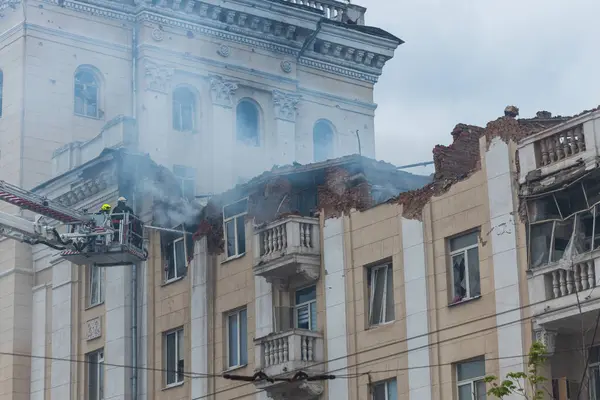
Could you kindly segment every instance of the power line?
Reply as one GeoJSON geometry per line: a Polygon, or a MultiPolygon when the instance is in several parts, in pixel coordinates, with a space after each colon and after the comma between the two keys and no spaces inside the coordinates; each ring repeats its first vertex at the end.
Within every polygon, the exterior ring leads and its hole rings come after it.
{"type": "MultiPolygon", "coordinates": [[[[546,300],[535,303],[524,305],[516,308],[476,319],[460,324],[404,339],[387,343],[383,345],[353,353],[340,357],[317,363],[311,365],[311,369],[315,366],[321,365],[383,348],[393,345],[420,338],[451,329],[459,327],[464,327],[464,325],[511,312],[516,311],[546,302],[546,300]]],[[[499,325],[494,325],[490,327],[458,336],[453,337],[412,349],[390,354],[370,360],[343,367],[338,369],[326,371],[329,373],[351,368],[378,361],[391,357],[404,354],[413,351],[420,350],[447,342],[456,340],[480,333],[506,326],[522,322],[539,317],[539,315],[535,315],[522,318],[499,325]]],[[[244,384],[228,388],[195,398],[192,400],[198,400],[249,385],[250,384],[244,384]]],[[[554,312],[563,310],[572,307],[572,305],[567,305],[551,310],[554,312]]],[[[284,374],[288,374],[300,371],[300,368],[295,370],[288,371],[284,374]]],[[[589,299],[581,304],[583,304],[593,301],[589,299]]],[[[262,389],[253,393],[254,394],[262,392],[262,389]]],[[[283,375],[282,373],[275,376],[283,375]]]]}

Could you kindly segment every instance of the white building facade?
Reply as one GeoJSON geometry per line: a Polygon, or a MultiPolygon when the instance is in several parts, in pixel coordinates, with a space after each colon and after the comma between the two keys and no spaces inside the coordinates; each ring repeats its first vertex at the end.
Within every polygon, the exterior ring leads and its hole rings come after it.
{"type": "MultiPolygon", "coordinates": [[[[155,162],[173,171],[185,196],[222,191],[277,164],[306,163],[359,152],[374,157],[374,117],[373,88],[382,69],[402,41],[387,32],[365,25],[365,8],[336,1],[239,0],[224,2],[211,0],[105,1],[34,1],[0,0],[0,179],[30,189],[97,158],[105,147],[125,146],[149,155],[155,162]]],[[[60,262],[25,245],[6,240],[0,242],[0,351],[8,355],[0,355],[0,399],[53,398],[80,398],[72,380],[77,372],[56,360],[50,368],[39,357],[67,358],[79,354],[70,349],[72,326],[88,326],[76,319],[77,280],[82,279],[75,266],[60,262]],[[37,333],[46,330],[53,339],[51,344],[39,342],[37,333]],[[69,321],[64,320],[70,308],[73,312],[69,321]]],[[[128,351],[114,351],[129,341],[130,330],[124,322],[131,311],[127,276],[105,276],[107,299],[114,319],[104,322],[121,330],[106,330],[106,340],[113,340],[113,351],[101,355],[107,363],[126,364],[128,351]]],[[[95,186],[94,200],[78,191],[71,203],[75,207],[110,200],[118,193],[95,186]]],[[[121,375],[105,398],[126,399],[129,382],[121,375]]],[[[55,196],[69,192],[70,177],[47,194],[55,196]]],[[[143,319],[143,298],[137,299],[143,319]]],[[[2,204],[2,211],[18,212],[2,204]]]]}

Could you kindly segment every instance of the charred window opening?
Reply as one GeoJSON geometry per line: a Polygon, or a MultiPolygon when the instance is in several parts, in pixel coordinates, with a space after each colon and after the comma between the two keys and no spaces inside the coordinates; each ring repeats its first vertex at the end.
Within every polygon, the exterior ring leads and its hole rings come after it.
{"type": "Polygon", "coordinates": [[[245,254],[246,250],[245,225],[245,218],[248,208],[248,199],[246,198],[234,203],[223,207],[223,218],[225,237],[226,254],[227,258],[239,256],[245,254]]]}
{"type": "Polygon", "coordinates": [[[570,260],[575,256],[595,250],[600,246],[599,228],[597,226],[596,216],[600,206],[600,184],[596,177],[576,182],[565,188],[527,200],[527,216],[529,224],[528,234],[529,256],[530,267],[534,268],[563,260],[570,260]]]}
{"type": "MultiPolygon", "coordinates": [[[[161,241],[162,255],[164,266],[164,281],[167,282],[177,280],[184,277],[187,273],[187,262],[184,233],[168,232],[161,232],[161,241]]],[[[181,226],[174,228],[174,230],[183,230],[181,226]]]]}
{"type": "Polygon", "coordinates": [[[306,216],[313,216],[317,208],[317,191],[316,187],[296,192],[292,194],[291,208],[293,212],[297,212],[299,215],[306,216]]]}

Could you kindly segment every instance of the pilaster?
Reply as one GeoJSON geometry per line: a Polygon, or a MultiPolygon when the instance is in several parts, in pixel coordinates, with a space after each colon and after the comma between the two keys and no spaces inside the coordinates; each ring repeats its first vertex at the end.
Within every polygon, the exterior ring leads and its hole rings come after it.
{"type": "Polygon", "coordinates": [[[236,160],[233,160],[235,140],[235,130],[234,95],[238,87],[237,83],[225,79],[220,76],[213,75],[208,78],[209,80],[213,114],[212,119],[213,147],[212,179],[213,177],[212,191],[217,193],[229,189],[235,184],[234,167],[236,160]]]}
{"type": "Polygon", "coordinates": [[[297,108],[302,96],[295,94],[286,92],[279,90],[273,90],[273,99],[274,111],[276,122],[276,139],[273,163],[281,165],[290,164],[296,160],[296,154],[295,150],[296,144],[296,126],[297,108]]]}

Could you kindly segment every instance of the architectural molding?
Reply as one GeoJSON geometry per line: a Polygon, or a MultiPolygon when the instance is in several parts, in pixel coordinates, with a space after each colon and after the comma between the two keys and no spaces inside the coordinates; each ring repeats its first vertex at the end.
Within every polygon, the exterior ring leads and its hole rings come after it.
{"type": "Polygon", "coordinates": [[[300,100],[301,96],[296,94],[288,93],[276,89],[272,91],[273,95],[273,101],[275,112],[275,117],[278,119],[287,120],[285,121],[295,122],[297,114],[297,107],[300,100]]]}
{"type": "MultiPolygon", "coordinates": [[[[263,49],[276,53],[298,57],[303,42],[293,39],[297,28],[292,25],[278,24],[268,19],[218,7],[200,3],[197,13],[189,14],[166,7],[142,5],[135,7],[121,5],[122,11],[113,10],[114,2],[98,0],[93,3],[82,3],[70,0],[45,0],[50,3],[57,4],[61,1],[61,7],[97,16],[129,22],[141,22],[146,21],[164,26],[169,26],[219,39],[263,49]],[[219,20],[221,15],[226,15],[226,23],[219,20]]],[[[373,83],[377,82],[381,69],[387,60],[386,56],[360,50],[347,48],[341,45],[324,42],[320,52],[309,51],[299,61],[302,65],[355,79],[373,83]],[[368,69],[373,69],[374,73],[356,70],[356,64],[368,69]],[[328,53],[327,60],[318,60],[328,53]]],[[[0,0],[6,2],[12,2],[21,0],[0,0]]]]}
{"type": "Polygon", "coordinates": [[[80,203],[100,193],[110,186],[116,184],[117,179],[115,174],[108,172],[102,174],[95,178],[84,182],[76,186],[71,190],[54,199],[60,204],[67,206],[72,206],[80,203]]]}
{"type": "Polygon", "coordinates": [[[290,73],[292,70],[292,65],[291,61],[287,60],[283,60],[282,62],[281,60],[280,66],[283,72],[288,73],[290,73]]]}
{"type": "Polygon", "coordinates": [[[238,87],[237,83],[224,79],[220,76],[216,75],[212,75],[208,77],[210,85],[210,91],[213,104],[216,105],[229,108],[233,105],[232,97],[237,89],[238,87]]]}
{"type": "Polygon", "coordinates": [[[174,71],[174,69],[169,67],[159,65],[149,60],[145,60],[144,63],[145,72],[144,76],[146,84],[146,90],[155,91],[161,93],[168,93],[170,89],[171,82],[174,71]]]}
{"type": "Polygon", "coordinates": [[[15,267],[15,268],[0,272],[0,278],[1,278],[15,274],[29,275],[33,275],[33,271],[15,267]]]}
{"type": "Polygon", "coordinates": [[[542,329],[535,330],[535,340],[543,344],[545,347],[548,355],[553,355],[555,351],[556,340],[557,332],[553,330],[548,330],[544,328],[540,328],[542,329]]]}
{"type": "Polygon", "coordinates": [[[231,52],[230,47],[226,45],[221,45],[217,51],[217,55],[218,54],[223,57],[225,57],[225,58],[229,56],[231,52]]]}

